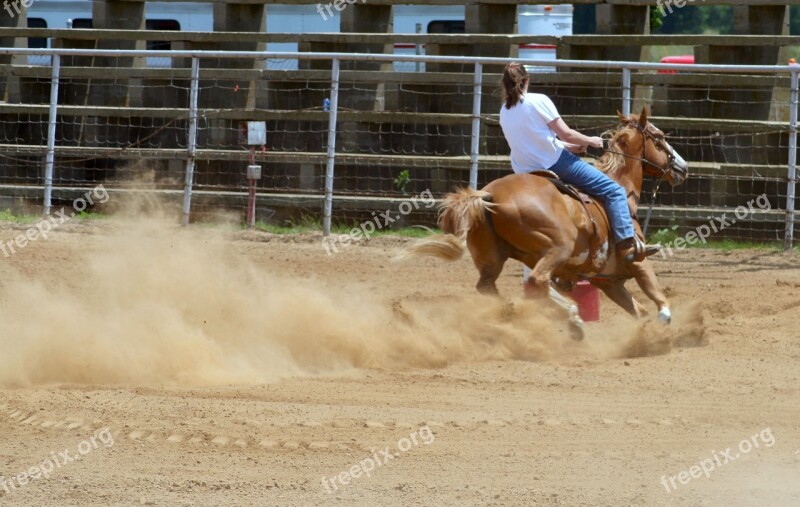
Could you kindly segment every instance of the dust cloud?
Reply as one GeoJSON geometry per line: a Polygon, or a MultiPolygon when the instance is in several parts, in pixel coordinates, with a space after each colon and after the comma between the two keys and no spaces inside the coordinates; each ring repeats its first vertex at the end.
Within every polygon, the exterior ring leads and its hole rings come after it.
{"type": "Polygon", "coordinates": [[[592,335],[582,344],[571,343],[553,314],[530,304],[514,304],[476,295],[453,301],[382,301],[356,282],[339,286],[283,275],[251,262],[237,251],[229,231],[202,227],[182,228],[160,219],[115,219],[103,234],[85,235],[79,252],[68,258],[53,259],[49,273],[32,275],[5,270],[0,290],[0,385],[20,386],[56,383],[166,385],[213,385],[269,382],[291,376],[324,374],[355,368],[399,369],[440,367],[459,361],[513,360],[551,360],[585,354],[605,358],[666,352],[656,347],[630,345],[639,330],[629,319],[618,338],[603,340],[604,345],[591,345],[592,335]]]}

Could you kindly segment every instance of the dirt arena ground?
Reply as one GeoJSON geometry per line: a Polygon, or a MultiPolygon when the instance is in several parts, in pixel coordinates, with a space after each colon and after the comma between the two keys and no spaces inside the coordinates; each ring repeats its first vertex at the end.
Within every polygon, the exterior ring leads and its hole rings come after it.
{"type": "MultiPolygon", "coordinates": [[[[66,224],[8,257],[0,253],[0,476],[0,505],[309,506],[313,505],[800,506],[800,257],[762,250],[728,252],[689,249],[655,265],[673,304],[675,320],[670,328],[632,320],[602,299],[602,322],[591,325],[585,342],[571,343],[553,310],[520,299],[520,265],[509,265],[499,283],[505,302],[475,296],[476,274],[467,258],[450,265],[433,260],[393,263],[389,257],[409,240],[384,236],[326,256],[318,235],[270,236],[195,226],[188,231],[154,221],[134,224],[116,219],[66,224]]],[[[29,226],[2,224],[0,241],[12,240],[29,226]]]]}

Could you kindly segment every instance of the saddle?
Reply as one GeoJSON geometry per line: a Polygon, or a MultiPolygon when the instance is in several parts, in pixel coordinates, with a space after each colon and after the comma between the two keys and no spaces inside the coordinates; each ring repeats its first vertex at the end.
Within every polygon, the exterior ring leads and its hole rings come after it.
{"type": "Polygon", "coordinates": [[[546,170],[539,170],[528,173],[545,178],[555,185],[558,190],[563,194],[567,195],[575,199],[581,204],[593,227],[594,235],[596,239],[598,235],[598,229],[594,214],[589,209],[587,205],[594,204],[598,204],[589,195],[582,192],[572,185],[566,183],[559,178],[557,174],[552,171],[546,170]]]}
{"type": "Polygon", "coordinates": [[[552,171],[546,170],[538,170],[530,173],[531,174],[546,178],[552,182],[562,194],[568,195],[574,198],[583,204],[592,204],[594,201],[586,194],[580,191],[575,187],[560,180],[557,174],[552,171]]]}

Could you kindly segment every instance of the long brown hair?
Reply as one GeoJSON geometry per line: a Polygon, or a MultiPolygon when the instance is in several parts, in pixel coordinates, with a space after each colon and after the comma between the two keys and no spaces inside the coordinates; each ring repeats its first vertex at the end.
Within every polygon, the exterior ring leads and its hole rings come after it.
{"type": "Polygon", "coordinates": [[[505,67],[502,78],[503,92],[503,96],[506,108],[509,109],[515,105],[521,100],[525,86],[529,79],[528,73],[524,66],[517,62],[511,62],[505,67]]]}

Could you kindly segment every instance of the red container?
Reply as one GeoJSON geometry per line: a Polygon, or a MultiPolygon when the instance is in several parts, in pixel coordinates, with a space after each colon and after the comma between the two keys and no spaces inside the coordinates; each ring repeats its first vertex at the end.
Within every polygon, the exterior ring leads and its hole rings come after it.
{"type": "MultiPolygon", "coordinates": [[[[685,64],[694,64],[695,60],[694,55],[681,55],[679,56],[669,56],[663,57],[660,61],[660,63],[685,64]]],[[[666,70],[662,69],[657,72],[660,74],[675,74],[679,72],[675,70],[666,70]]]]}
{"type": "Polygon", "coordinates": [[[570,293],[571,298],[577,303],[579,314],[582,319],[587,322],[598,321],[600,318],[600,290],[593,286],[587,281],[578,281],[570,293]]]}

